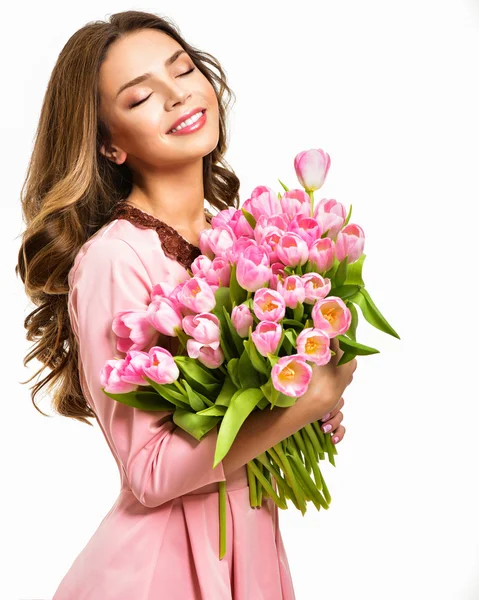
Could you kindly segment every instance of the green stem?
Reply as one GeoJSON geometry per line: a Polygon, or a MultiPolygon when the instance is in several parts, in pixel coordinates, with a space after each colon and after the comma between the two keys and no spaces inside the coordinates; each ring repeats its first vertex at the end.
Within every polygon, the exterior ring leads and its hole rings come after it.
{"type": "Polygon", "coordinates": [[[281,464],[275,452],[276,457],[273,456],[270,449],[268,453],[264,452],[257,456],[256,460],[260,462],[268,471],[274,479],[279,490],[280,498],[284,501],[286,491],[287,496],[291,498],[294,496],[293,492],[275,465],[281,468],[281,464]],[[272,459],[268,458],[268,454],[272,459]]]}
{"type": "Polygon", "coordinates": [[[314,477],[316,485],[318,490],[322,490],[322,480],[319,469],[316,456],[314,452],[314,449],[308,435],[303,431],[303,439],[307,453],[311,463],[314,477]]]}
{"type": "Polygon", "coordinates": [[[281,442],[273,446],[283,464],[283,469],[289,484],[293,490],[294,494],[295,494],[299,504],[302,505],[300,509],[303,515],[306,511],[306,504],[303,493],[302,494],[290,465],[288,458],[284,455],[282,443],[281,442]]]}
{"type": "MultiPolygon", "coordinates": [[[[287,498],[291,499],[297,509],[302,510],[296,496],[293,490],[290,486],[288,481],[280,476],[279,475],[277,481],[278,485],[282,485],[284,492],[287,498]]],[[[276,465],[285,473],[285,470],[282,461],[273,447],[267,450],[267,454],[269,454],[276,465]]]]}
{"type": "Polygon", "coordinates": [[[220,527],[219,552],[219,559],[222,560],[226,553],[226,489],[226,481],[219,481],[219,523],[220,527]]]}
{"type": "Polygon", "coordinates": [[[312,468],[308,453],[307,453],[305,445],[302,437],[299,431],[295,431],[297,432],[294,432],[292,437],[293,437],[297,445],[301,451],[303,455],[306,468],[308,471],[308,473],[310,473],[312,468]]]}
{"type": "Polygon", "coordinates": [[[255,460],[257,459],[254,459],[248,463],[250,466],[253,472],[270,496],[278,506],[278,507],[283,509],[287,509],[287,507],[281,500],[274,490],[270,483],[269,483],[261,469],[256,465],[255,460]]]}
{"type": "Polygon", "coordinates": [[[187,393],[186,389],[182,386],[178,380],[175,380],[174,383],[175,385],[184,396],[186,397],[188,396],[187,393]]]}
{"type": "Polygon", "coordinates": [[[311,500],[315,506],[317,510],[320,510],[322,506],[328,507],[321,495],[309,476],[303,464],[296,455],[292,455],[292,465],[293,469],[296,469],[296,473],[299,481],[302,482],[311,500]]]}

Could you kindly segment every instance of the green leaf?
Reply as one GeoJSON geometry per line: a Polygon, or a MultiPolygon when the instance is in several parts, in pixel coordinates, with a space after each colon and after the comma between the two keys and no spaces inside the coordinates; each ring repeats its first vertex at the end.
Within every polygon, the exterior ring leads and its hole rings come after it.
{"type": "Polygon", "coordinates": [[[271,378],[264,384],[260,387],[264,395],[273,407],[275,403],[279,396],[279,391],[273,386],[271,378]]]}
{"type": "Polygon", "coordinates": [[[348,255],[346,255],[340,263],[333,280],[332,284],[334,288],[338,288],[343,285],[346,279],[348,270],[348,255]]]}
{"type": "Polygon", "coordinates": [[[223,417],[227,409],[227,406],[224,406],[217,404],[214,405],[209,407],[197,413],[198,415],[207,416],[218,416],[223,417]]]}
{"type": "Polygon", "coordinates": [[[263,397],[263,392],[257,388],[251,389],[239,390],[233,395],[229,406],[222,420],[220,425],[214,459],[213,469],[215,468],[228,452],[241,426],[263,397]]]}
{"type": "Polygon", "coordinates": [[[240,305],[246,299],[247,295],[247,291],[242,288],[239,284],[236,277],[236,264],[232,264],[231,268],[230,281],[230,294],[232,306],[240,305]]]}
{"type": "MultiPolygon", "coordinates": [[[[216,397],[215,405],[219,405],[227,407],[230,404],[231,398],[238,389],[238,388],[233,382],[229,376],[226,376],[221,390],[217,398],[216,397]]],[[[237,361],[239,359],[233,359],[237,361]]]]}
{"type": "Polygon", "coordinates": [[[337,338],[340,347],[343,352],[351,352],[357,355],[370,355],[376,353],[380,351],[372,347],[367,346],[350,339],[343,335],[338,335],[337,338]]]}
{"type": "Polygon", "coordinates": [[[289,189],[282,181],[278,179],[278,180],[285,191],[289,191],[289,189]]]}
{"type": "Polygon", "coordinates": [[[226,324],[227,324],[230,336],[233,343],[237,351],[239,357],[243,351],[243,339],[239,335],[236,330],[232,322],[231,317],[225,307],[223,307],[223,311],[226,324]]]}
{"type": "Polygon", "coordinates": [[[227,370],[230,377],[233,383],[236,387],[237,388],[241,388],[240,379],[239,381],[238,372],[238,363],[239,359],[237,358],[232,358],[227,364],[227,370]]]}
{"type": "Polygon", "coordinates": [[[354,340],[356,340],[356,334],[358,322],[358,313],[355,305],[351,302],[346,302],[347,306],[350,311],[351,315],[351,323],[345,335],[354,340]]]}
{"type": "Polygon", "coordinates": [[[289,325],[293,327],[297,327],[302,329],[301,330],[305,327],[303,323],[295,319],[291,319],[285,318],[286,319],[282,319],[281,324],[284,325],[289,325]]]}
{"type": "Polygon", "coordinates": [[[194,390],[187,381],[184,381],[184,385],[187,392],[190,405],[193,411],[197,412],[201,411],[207,407],[213,405],[209,400],[205,402],[206,398],[194,390]]]}
{"type": "Polygon", "coordinates": [[[338,287],[332,287],[328,296],[335,296],[339,297],[344,300],[350,298],[356,294],[361,288],[357,284],[352,285],[346,284],[338,287]]]}
{"type": "Polygon", "coordinates": [[[362,270],[366,255],[363,253],[356,261],[348,265],[348,271],[346,280],[344,284],[353,285],[357,285],[361,287],[365,286],[362,276],[362,270]]]}
{"type": "Polygon", "coordinates": [[[116,393],[106,392],[105,388],[101,388],[105,395],[121,403],[143,410],[166,411],[174,411],[176,406],[155,392],[137,391],[133,391],[125,393],[116,393]]]}
{"type": "Polygon", "coordinates": [[[245,209],[243,208],[241,208],[243,214],[245,218],[252,228],[255,229],[256,225],[256,220],[252,214],[245,209]]]}
{"type": "Polygon", "coordinates": [[[240,383],[242,388],[256,388],[260,386],[263,382],[260,373],[254,368],[247,352],[244,350],[239,359],[238,366],[238,375],[240,383]]]}
{"type": "Polygon", "coordinates": [[[173,422],[182,429],[199,441],[212,429],[217,425],[221,418],[212,416],[199,416],[191,411],[179,409],[177,408],[173,416],[173,422]]]}
{"type": "Polygon", "coordinates": [[[298,333],[293,329],[289,329],[285,330],[285,337],[287,338],[294,348],[296,348],[296,339],[298,335],[298,333]]]}
{"type": "Polygon", "coordinates": [[[300,322],[303,316],[304,312],[304,305],[300,301],[294,310],[293,315],[294,313],[294,318],[293,320],[300,322]]]}
{"type": "Polygon", "coordinates": [[[378,329],[400,340],[400,338],[396,331],[392,327],[381,313],[366,290],[365,288],[361,288],[356,294],[349,299],[360,307],[364,317],[369,323],[378,329]]]}
{"type": "Polygon", "coordinates": [[[279,358],[276,354],[267,353],[267,357],[271,365],[271,367],[274,367],[277,362],[278,362],[279,358]]]}
{"type": "Polygon", "coordinates": [[[230,312],[232,308],[229,288],[221,286],[216,290],[215,294],[216,303],[213,311],[211,312],[216,313],[222,312],[224,306],[230,312]]]}
{"type": "Polygon", "coordinates": [[[152,387],[164,398],[177,407],[187,410],[190,408],[183,395],[180,394],[176,389],[172,390],[168,384],[159,384],[146,376],[144,377],[152,387]]]}
{"type": "Polygon", "coordinates": [[[267,376],[270,374],[270,369],[265,359],[258,351],[251,337],[243,341],[244,347],[254,368],[259,372],[267,376]]]}
{"type": "Polygon", "coordinates": [[[175,356],[174,359],[184,377],[192,387],[194,389],[209,396],[215,396],[219,391],[221,387],[221,383],[211,372],[204,367],[195,359],[185,356],[175,356]]]}

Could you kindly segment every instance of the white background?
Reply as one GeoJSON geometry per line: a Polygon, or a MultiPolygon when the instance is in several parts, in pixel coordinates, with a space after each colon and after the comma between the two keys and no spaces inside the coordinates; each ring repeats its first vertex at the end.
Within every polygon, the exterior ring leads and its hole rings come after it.
{"type": "MultiPolygon", "coordinates": [[[[241,200],[246,201],[255,185],[268,185],[280,192],[279,179],[296,188],[293,157],[302,150],[321,147],[332,156],[328,180],[314,198],[333,198],[353,208],[351,221],[362,225],[366,236],[364,276],[368,292],[401,337],[398,341],[361,320],[357,339],[380,349],[380,354],[359,359],[354,381],[345,391],[344,424],[348,430],[338,450],[335,469],[328,462],[321,465],[333,498],[330,510],[317,512],[312,503],[304,517],[293,508],[280,512],[280,522],[298,600],[475,600],[479,599],[479,544],[477,340],[477,283],[478,121],[479,3],[475,0],[446,0],[270,2],[201,2],[166,0],[154,5],[85,0],[81,3],[49,2],[12,4],[2,10],[1,73],[2,256],[3,314],[1,455],[2,465],[2,508],[0,512],[1,600],[50,599],[60,581],[115,500],[120,487],[117,468],[100,431],[64,417],[43,417],[32,406],[28,386],[19,384],[33,374],[39,363],[24,368],[22,362],[31,344],[25,340],[24,318],[32,309],[14,272],[23,227],[19,196],[46,85],[57,56],[69,37],[87,22],[127,9],[148,10],[174,19],[189,42],[215,55],[224,67],[237,98],[230,116],[228,161],[241,179],[241,200]]],[[[48,396],[39,406],[50,415],[48,396]]]]}

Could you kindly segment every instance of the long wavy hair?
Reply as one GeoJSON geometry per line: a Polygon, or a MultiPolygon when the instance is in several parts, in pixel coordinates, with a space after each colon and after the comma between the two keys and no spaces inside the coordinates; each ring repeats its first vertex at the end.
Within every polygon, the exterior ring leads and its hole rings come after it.
{"type": "Polygon", "coordinates": [[[15,270],[21,277],[28,297],[36,307],[25,319],[26,340],[36,342],[24,359],[24,367],[35,357],[43,366],[22,384],[28,383],[48,366],[50,372],[30,388],[33,405],[43,416],[34,399],[43,386],[52,393],[52,406],[56,413],[92,425],[88,419],[97,417],[88,405],[80,386],[77,342],[70,323],[68,311],[68,275],[78,251],[88,238],[106,223],[116,203],[129,195],[132,187],[132,174],[128,166],[114,164],[100,152],[101,144],[111,142],[110,133],[105,123],[100,120],[98,79],[100,68],[112,43],[133,31],[150,28],[164,32],[178,42],[215,89],[219,108],[219,139],[216,148],[203,158],[204,198],[218,210],[239,206],[239,179],[223,158],[227,147],[226,119],[228,106],[235,95],[229,87],[225,73],[217,59],[187,43],[180,34],[177,26],[167,18],[150,13],[137,11],[126,11],[112,14],[107,21],[91,21],[74,33],[64,46],[52,71],[43,102],[32,153],[21,192],[23,218],[26,224],[15,270]]]}

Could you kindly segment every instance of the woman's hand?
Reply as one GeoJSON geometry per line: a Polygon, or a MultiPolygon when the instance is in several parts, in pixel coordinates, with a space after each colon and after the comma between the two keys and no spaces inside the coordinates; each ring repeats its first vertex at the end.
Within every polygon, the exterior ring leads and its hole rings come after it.
{"type": "Polygon", "coordinates": [[[344,406],[344,399],[342,396],[339,401],[332,411],[329,414],[324,416],[319,422],[322,431],[327,434],[332,436],[332,441],[335,445],[343,439],[346,429],[341,423],[343,419],[343,414],[340,409],[344,406]],[[325,432],[325,427],[330,426],[329,430],[325,432]]]}

